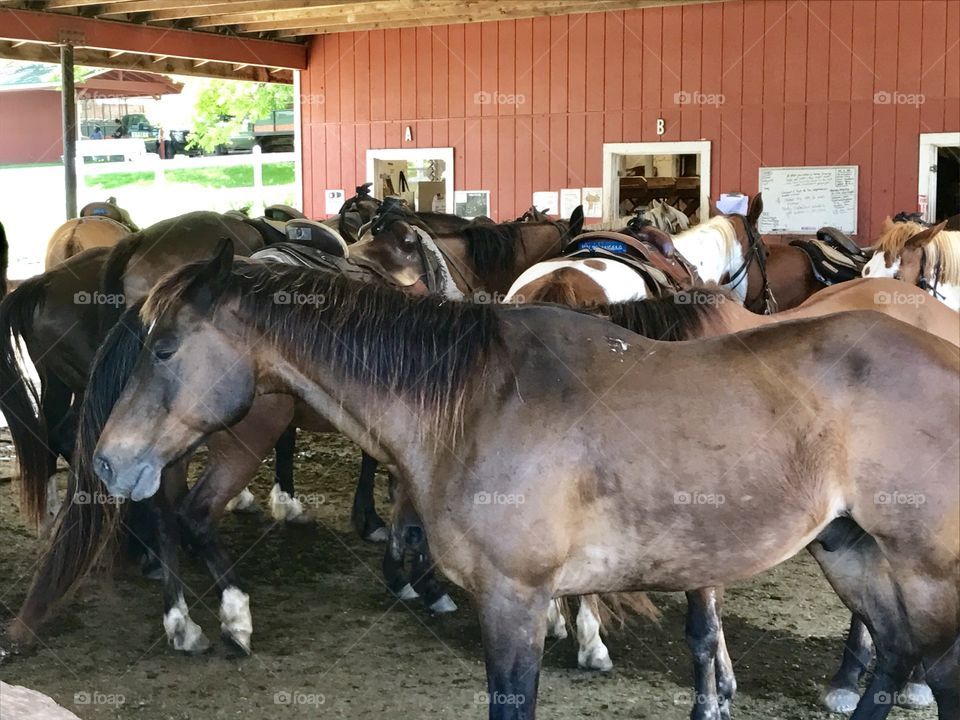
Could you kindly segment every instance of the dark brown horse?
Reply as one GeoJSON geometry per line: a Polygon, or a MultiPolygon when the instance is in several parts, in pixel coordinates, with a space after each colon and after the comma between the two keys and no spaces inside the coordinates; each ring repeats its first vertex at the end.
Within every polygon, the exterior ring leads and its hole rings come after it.
{"type": "MultiPolygon", "coordinates": [[[[847,313],[691,343],[655,343],[604,321],[561,308],[460,305],[353,285],[321,273],[245,267],[234,273],[229,250],[214,261],[182,270],[153,291],[142,316],[151,331],[101,437],[93,465],[112,494],[148,498],[160,487],[160,473],[206,436],[247,412],[259,393],[294,393],[380,460],[398,469],[404,490],[423,520],[445,574],[472,593],[480,611],[493,719],[533,718],[547,610],[554,595],[653,588],[678,590],[731,583],[775,565],[808,545],[843,601],[866,620],[877,645],[877,670],[853,718],[884,718],[913,666],[922,661],[943,718],[960,714],[960,680],[957,676],[960,549],[960,459],[957,452],[960,355],[921,331],[880,316],[864,336],[864,317],[847,313]],[[329,298],[318,323],[315,308],[277,308],[274,294],[294,287],[329,298]],[[723,498],[726,502],[678,502],[678,494],[723,498]],[[620,443],[620,427],[633,428],[638,442],[620,443]],[[904,423],[923,428],[920,434],[903,434],[904,423]],[[877,501],[892,494],[914,502],[877,501]]],[[[716,704],[697,717],[716,716],[716,704]]]]}

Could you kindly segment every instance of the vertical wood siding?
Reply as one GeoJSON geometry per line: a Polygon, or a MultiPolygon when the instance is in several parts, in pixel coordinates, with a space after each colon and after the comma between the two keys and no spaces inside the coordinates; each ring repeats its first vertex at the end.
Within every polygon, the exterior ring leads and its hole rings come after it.
{"type": "Polygon", "coordinates": [[[960,26],[960,3],[943,0],[812,0],[803,4],[786,0],[729,2],[485,23],[317,36],[310,45],[309,67],[302,75],[305,212],[321,216],[325,188],[352,188],[365,181],[365,150],[386,147],[455,147],[455,188],[491,190],[491,214],[498,219],[514,218],[530,205],[532,191],[602,185],[602,143],[709,139],[712,144],[712,198],[726,191],[756,192],[759,166],[852,164],[859,165],[859,236],[870,239],[886,214],[917,209],[918,133],[960,131],[960,47],[947,28],[960,26]],[[721,104],[677,104],[677,95],[722,95],[721,104]],[[876,101],[895,96],[922,95],[921,104],[876,101]],[[656,119],[665,118],[666,134],[656,136],[656,119]],[[413,128],[413,142],[402,140],[406,126],[413,128]]]}

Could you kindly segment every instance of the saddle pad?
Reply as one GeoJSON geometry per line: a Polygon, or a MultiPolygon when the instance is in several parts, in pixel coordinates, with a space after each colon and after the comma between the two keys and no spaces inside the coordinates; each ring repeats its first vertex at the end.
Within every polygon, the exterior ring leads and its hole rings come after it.
{"type": "Polygon", "coordinates": [[[380,278],[373,272],[349,262],[344,258],[335,256],[312,247],[288,242],[273,244],[252,254],[251,260],[266,262],[274,262],[292,266],[320,269],[325,271],[338,273],[352,280],[363,282],[373,282],[380,283],[380,278]]]}
{"type": "Polygon", "coordinates": [[[592,240],[574,241],[568,248],[568,253],[575,253],[586,250],[590,251],[601,250],[608,252],[623,254],[628,254],[628,247],[621,241],[609,239],[592,240]]]}
{"type": "Polygon", "coordinates": [[[797,247],[804,251],[810,259],[814,275],[822,283],[829,285],[854,279],[861,276],[862,270],[868,259],[864,254],[853,255],[848,253],[838,247],[819,239],[799,239],[791,242],[791,246],[797,247]]]}
{"type": "Polygon", "coordinates": [[[683,288],[670,277],[660,269],[653,265],[628,254],[613,252],[600,248],[589,249],[585,249],[568,253],[563,256],[570,259],[588,259],[592,258],[610,260],[626,265],[639,274],[652,296],[659,297],[675,293],[683,288]]]}

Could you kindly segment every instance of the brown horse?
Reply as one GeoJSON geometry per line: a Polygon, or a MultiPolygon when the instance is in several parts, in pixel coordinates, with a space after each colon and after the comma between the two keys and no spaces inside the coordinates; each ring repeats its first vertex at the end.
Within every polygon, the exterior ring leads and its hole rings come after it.
{"type": "MultiPolygon", "coordinates": [[[[359,286],[317,272],[233,266],[228,246],[214,261],[185,268],[154,289],[141,315],[151,332],[99,441],[93,465],[111,493],[140,500],[156,493],[162,471],[208,435],[245,414],[260,393],[295,394],[374,456],[398,469],[402,486],[423,520],[445,574],[473,594],[480,612],[493,719],[533,718],[547,612],[552,596],[616,590],[678,590],[727,584],[763,571],[808,546],[845,603],[866,620],[877,646],[877,669],[853,719],[885,717],[912,667],[922,661],[943,718],[960,714],[960,678],[956,676],[960,565],[960,459],[957,452],[960,354],[926,333],[881,315],[865,335],[863,316],[845,313],[691,343],[656,343],[597,318],[555,307],[500,307],[410,299],[398,293],[359,286]],[[324,309],[277,307],[274,294],[296,288],[326,297],[324,309]],[[636,442],[620,442],[624,426],[636,434],[636,442]],[[923,432],[903,433],[905,423],[923,432]]],[[[698,704],[698,717],[715,717],[719,711],[714,697],[698,704]]]]}
{"type": "Polygon", "coordinates": [[[157,279],[188,261],[208,257],[223,236],[235,240],[239,254],[247,255],[264,246],[264,240],[256,229],[240,219],[215,213],[197,212],[162,221],[127,237],[112,248],[93,248],[70,258],[52,270],[24,282],[0,302],[0,411],[7,418],[18,461],[24,513],[39,524],[47,514],[48,480],[54,471],[58,455],[70,459],[73,442],[73,401],[82,395],[96,349],[126,303],[143,297],[157,279]],[[35,365],[41,384],[39,397],[16,358],[15,342],[22,341],[35,365]]]}
{"type": "Polygon", "coordinates": [[[82,208],[79,217],[65,222],[54,232],[48,243],[45,260],[45,270],[51,270],[62,262],[84,250],[101,247],[111,248],[122,238],[131,233],[139,230],[127,211],[117,206],[114,197],[105,202],[90,203],[82,208]]]}
{"type": "Polygon", "coordinates": [[[893,277],[903,280],[923,289],[956,311],[960,311],[960,231],[945,230],[946,221],[930,228],[913,222],[894,222],[887,218],[883,224],[874,255],[863,269],[863,277],[893,277]]]}

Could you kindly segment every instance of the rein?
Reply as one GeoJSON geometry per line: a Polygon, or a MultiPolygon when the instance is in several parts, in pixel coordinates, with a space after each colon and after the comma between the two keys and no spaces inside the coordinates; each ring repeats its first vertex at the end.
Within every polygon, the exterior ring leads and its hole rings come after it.
{"type": "MultiPolygon", "coordinates": [[[[762,282],[760,297],[763,301],[763,314],[773,314],[777,312],[778,304],[769,285],[767,270],[765,248],[758,232],[746,219],[741,216],[748,240],[748,248],[743,261],[738,269],[728,278],[727,282],[722,284],[727,285],[731,291],[735,289],[748,278],[750,267],[755,259],[761,274],[762,282]]],[[[748,299],[745,292],[744,306],[752,310],[748,305],[748,299]]]]}

